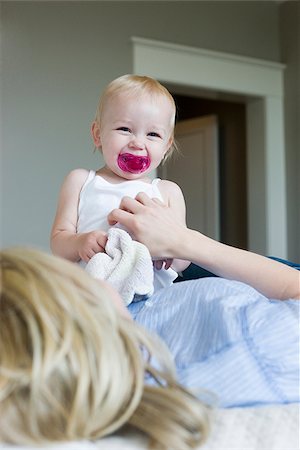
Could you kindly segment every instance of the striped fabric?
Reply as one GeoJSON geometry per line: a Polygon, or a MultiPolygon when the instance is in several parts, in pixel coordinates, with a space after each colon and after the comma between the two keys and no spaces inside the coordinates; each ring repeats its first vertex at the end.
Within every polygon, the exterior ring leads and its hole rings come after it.
{"type": "Polygon", "coordinates": [[[219,407],[249,406],[279,403],[299,402],[299,301],[291,300],[283,301],[269,300],[252,288],[242,283],[218,278],[204,278],[179,283],[161,290],[145,301],[131,304],[128,308],[136,321],[152,332],[157,334],[166,342],[174,357],[177,369],[179,381],[197,393],[202,387],[217,394],[219,407]]]}

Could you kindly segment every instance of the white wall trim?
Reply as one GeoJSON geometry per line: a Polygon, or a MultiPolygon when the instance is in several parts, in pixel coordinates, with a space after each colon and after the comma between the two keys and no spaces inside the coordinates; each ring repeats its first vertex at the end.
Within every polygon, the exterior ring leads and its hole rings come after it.
{"type": "Polygon", "coordinates": [[[163,41],[155,40],[134,36],[131,36],[131,41],[136,45],[144,45],[148,47],[151,46],[152,48],[161,49],[165,48],[169,51],[171,50],[188,53],[192,53],[204,56],[208,56],[213,58],[217,58],[220,60],[231,60],[245,64],[255,64],[260,66],[273,68],[278,69],[285,69],[285,64],[280,63],[272,61],[258,59],[258,58],[245,57],[245,56],[228,53],[221,52],[195,47],[172,43],[163,41]]]}
{"type": "MultiPolygon", "coordinates": [[[[134,56],[134,64],[140,64],[143,58],[143,64],[152,65],[151,57],[155,60],[164,60],[165,64],[161,67],[157,69],[165,76],[172,77],[172,82],[177,83],[181,80],[184,72],[187,85],[198,86],[200,82],[202,87],[210,89],[217,89],[222,91],[240,93],[251,95],[267,95],[282,96],[282,72],[285,66],[279,63],[225,53],[218,52],[202,49],[136,37],[132,37],[134,56]],[[169,68],[164,66],[168,63],[169,68]]],[[[146,73],[142,66],[140,69],[146,73]]]]}
{"type": "Polygon", "coordinates": [[[287,222],[284,137],[283,103],[283,74],[285,66],[279,63],[192,47],[136,37],[132,37],[133,57],[133,73],[146,74],[167,83],[171,83],[177,85],[243,95],[247,102],[247,117],[248,205],[249,227],[249,248],[260,253],[276,255],[285,258],[287,257],[287,222]]]}

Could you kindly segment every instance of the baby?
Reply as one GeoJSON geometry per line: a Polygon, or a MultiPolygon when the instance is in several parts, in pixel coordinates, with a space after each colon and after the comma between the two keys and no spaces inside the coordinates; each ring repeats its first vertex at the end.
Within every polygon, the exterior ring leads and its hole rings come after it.
{"type": "MultiPolygon", "coordinates": [[[[75,169],[66,177],[61,190],[51,237],[51,247],[54,253],[73,261],[80,261],[83,266],[98,252],[104,252],[109,226],[107,217],[111,210],[119,207],[121,200],[125,195],[134,198],[140,192],[146,192],[150,198],[157,198],[173,209],[181,222],[185,224],[185,204],[182,192],[178,185],[170,181],[149,178],[149,174],[159,166],[174,150],[174,132],[176,109],[173,97],[159,82],[149,77],[134,75],[124,75],[111,82],[106,88],[100,100],[95,118],[91,128],[93,140],[96,148],[101,150],[105,164],[101,169],[96,170],[75,169]]],[[[180,260],[154,261],[154,290],[171,285],[177,276],[177,272],[184,270],[190,263],[180,260]],[[164,268],[169,270],[159,270],[164,268]]]]}

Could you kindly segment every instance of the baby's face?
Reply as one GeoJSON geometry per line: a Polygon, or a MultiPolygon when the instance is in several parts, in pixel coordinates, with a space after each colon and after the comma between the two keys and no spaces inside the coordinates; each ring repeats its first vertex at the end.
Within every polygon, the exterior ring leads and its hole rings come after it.
{"type": "Polygon", "coordinates": [[[173,106],[168,98],[161,96],[150,97],[147,93],[141,97],[130,97],[124,94],[119,94],[108,102],[103,113],[99,135],[99,141],[107,168],[120,177],[128,179],[136,179],[144,176],[151,171],[158,167],[162,159],[172,144],[172,134],[174,123],[174,113],[173,106]]]}

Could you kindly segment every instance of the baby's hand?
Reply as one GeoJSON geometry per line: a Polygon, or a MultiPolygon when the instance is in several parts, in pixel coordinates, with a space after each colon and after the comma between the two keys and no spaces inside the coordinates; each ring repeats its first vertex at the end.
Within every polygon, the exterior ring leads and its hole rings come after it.
{"type": "Polygon", "coordinates": [[[78,253],[80,257],[83,261],[87,262],[97,253],[105,251],[105,246],[107,241],[107,237],[106,233],[100,230],[97,230],[86,233],[78,234],[78,253]]]}
{"type": "Polygon", "coordinates": [[[166,270],[170,268],[173,262],[173,259],[163,259],[161,260],[154,260],[153,263],[154,267],[158,270],[160,270],[164,267],[166,270]]]}

